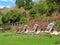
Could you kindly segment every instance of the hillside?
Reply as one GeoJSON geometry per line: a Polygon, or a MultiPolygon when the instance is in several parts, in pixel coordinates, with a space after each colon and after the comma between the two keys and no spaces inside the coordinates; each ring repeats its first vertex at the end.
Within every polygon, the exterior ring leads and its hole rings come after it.
{"type": "MultiPolygon", "coordinates": [[[[21,23],[26,23],[23,25],[27,24],[29,24],[27,25],[32,27],[32,25],[30,23],[31,20],[34,20],[35,21],[34,25],[35,23],[39,24],[40,28],[43,28],[43,26],[45,30],[47,26],[50,22],[56,21],[54,22],[60,22],[60,14],[56,13],[56,12],[51,15],[53,16],[46,16],[46,14],[42,15],[41,16],[38,12],[36,15],[38,15],[33,19],[29,19],[30,17],[29,11],[31,10],[27,10],[26,13],[27,18],[22,20],[24,21],[21,23]],[[27,23],[26,21],[27,19],[27,23]]],[[[14,10],[20,13],[23,12],[25,12],[25,10],[22,6],[22,8],[12,7],[10,8],[8,8],[0,9],[3,15],[4,14],[5,14],[11,11],[11,10],[15,11],[14,10]]],[[[0,24],[2,24],[1,18],[3,17],[1,15],[0,20],[0,24]]],[[[11,15],[10,14],[10,16],[11,16],[11,15]]],[[[21,22],[21,21],[20,20],[20,22],[21,22]]]]}
{"type": "MultiPolygon", "coordinates": [[[[24,4],[24,0],[19,0],[20,1],[16,0],[16,6],[15,7],[7,8],[0,9],[1,20],[0,18],[0,20],[2,24],[4,24],[11,23],[9,24],[19,22],[23,25],[20,26],[27,24],[30,26],[31,25],[29,25],[31,20],[33,20],[34,23],[35,21],[34,25],[35,23],[39,24],[40,28],[44,27],[45,28],[46,28],[48,24],[54,21],[56,24],[55,26],[59,28],[58,30],[60,30],[59,26],[60,28],[60,22],[59,24],[60,20],[60,9],[59,11],[60,7],[60,5],[59,7],[60,3],[57,1],[52,0],[54,1],[47,0],[49,1],[45,0],[46,1],[42,0],[38,2],[32,2],[32,0],[25,0],[27,2],[25,3],[24,4]],[[19,3],[18,4],[18,2],[19,2],[19,3]],[[54,6],[54,4],[55,4],[55,5],[54,6]]],[[[31,26],[32,28],[32,23],[31,26]]]]}

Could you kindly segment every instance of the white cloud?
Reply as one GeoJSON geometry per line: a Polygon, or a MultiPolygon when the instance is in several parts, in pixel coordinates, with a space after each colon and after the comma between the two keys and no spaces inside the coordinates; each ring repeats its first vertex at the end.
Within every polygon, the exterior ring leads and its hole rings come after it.
{"type": "Polygon", "coordinates": [[[4,6],[2,5],[0,5],[0,8],[4,8],[4,6]]]}
{"type": "Polygon", "coordinates": [[[6,6],[6,8],[10,8],[12,6],[6,6]]]}
{"type": "Polygon", "coordinates": [[[5,7],[6,8],[10,8],[12,6],[6,6],[0,5],[0,8],[4,8],[5,7]]]}
{"type": "Polygon", "coordinates": [[[11,1],[9,2],[15,2],[15,0],[1,0],[5,2],[11,1]]]}

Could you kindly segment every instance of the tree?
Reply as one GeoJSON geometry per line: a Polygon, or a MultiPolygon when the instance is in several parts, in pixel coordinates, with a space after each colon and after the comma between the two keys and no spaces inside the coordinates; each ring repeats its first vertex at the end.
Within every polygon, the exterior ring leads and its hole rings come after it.
{"type": "Polygon", "coordinates": [[[26,18],[26,14],[23,12],[19,12],[15,10],[11,10],[13,11],[8,12],[2,16],[2,22],[5,23],[11,23],[20,22],[25,24],[27,22],[26,18]]]}
{"type": "Polygon", "coordinates": [[[52,11],[58,11],[60,3],[60,0],[46,0],[47,6],[48,4],[51,8],[52,9],[54,10],[52,11]]]}
{"type": "Polygon", "coordinates": [[[46,2],[42,1],[38,3],[38,7],[37,8],[39,13],[43,15],[45,12],[45,3],[46,2]]]}
{"type": "Polygon", "coordinates": [[[2,21],[3,23],[7,23],[9,21],[9,17],[8,16],[7,17],[8,13],[2,16],[2,21]]]}
{"type": "Polygon", "coordinates": [[[19,8],[24,6],[24,0],[16,0],[16,6],[19,8]]]}
{"type": "Polygon", "coordinates": [[[39,4],[38,5],[38,12],[39,12],[43,14],[45,13],[50,16],[50,14],[51,16],[53,12],[58,11],[59,13],[60,4],[60,0],[40,0],[39,4]]]}
{"type": "Polygon", "coordinates": [[[11,11],[9,15],[9,19],[10,23],[18,22],[20,20],[21,16],[21,14],[19,12],[15,11],[11,11]]]}
{"type": "Polygon", "coordinates": [[[36,15],[37,11],[33,8],[32,9],[31,8],[29,13],[30,15],[30,19],[34,19],[38,16],[36,15]]]}
{"type": "Polygon", "coordinates": [[[30,9],[31,8],[33,3],[32,4],[32,0],[16,0],[16,4],[18,8],[23,7],[26,9],[30,9]]]}
{"type": "Polygon", "coordinates": [[[2,16],[2,22],[5,23],[9,23],[7,22],[14,23],[20,21],[21,15],[19,12],[15,11],[12,11],[8,12],[2,16]]]}
{"type": "Polygon", "coordinates": [[[27,9],[31,9],[33,4],[32,0],[25,0],[25,3],[24,8],[27,9]]]}

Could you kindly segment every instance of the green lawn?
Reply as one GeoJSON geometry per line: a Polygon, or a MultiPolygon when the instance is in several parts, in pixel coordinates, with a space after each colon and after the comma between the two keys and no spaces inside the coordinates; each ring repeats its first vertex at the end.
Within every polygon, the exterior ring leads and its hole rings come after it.
{"type": "Polygon", "coordinates": [[[19,34],[8,32],[4,33],[0,33],[0,45],[56,45],[60,45],[60,36],[55,36],[43,34],[35,35],[31,35],[27,34],[29,35],[25,34],[19,34]],[[57,44],[55,44],[55,43],[56,43],[57,44]]]}

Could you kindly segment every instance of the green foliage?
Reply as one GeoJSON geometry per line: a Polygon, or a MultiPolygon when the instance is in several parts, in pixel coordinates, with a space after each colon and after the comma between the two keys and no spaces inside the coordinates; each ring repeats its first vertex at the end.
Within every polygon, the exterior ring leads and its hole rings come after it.
{"type": "Polygon", "coordinates": [[[60,22],[56,22],[55,24],[57,28],[57,30],[60,30],[60,22]]]}
{"type": "Polygon", "coordinates": [[[20,21],[20,20],[22,16],[22,14],[16,11],[11,11],[9,12],[8,12],[4,15],[2,17],[2,22],[5,23],[9,23],[7,22],[12,23],[16,22],[20,21]]]}
{"type": "Polygon", "coordinates": [[[57,11],[58,9],[59,14],[60,12],[60,5],[59,5],[57,11]]]}
{"type": "Polygon", "coordinates": [[[23,24],[25,24],[29,21],[27,21],[25,12],[12,11],[11,11],[9,12],[8,12],[2,16],[2,22],[5,23],[10,23],[21,22],[23,24]]]}
{"type": "Polygon", "coordinates": [[[24,0],[16,0],[16,4],[18,8],[19,8],[24,6],[24,0]]]}
{"type": "Polygon", "coordinates": [[[36,10],[33,8],[32,8],[29,13],[30,14],[36,14],[36,10]]]}
{"type": "Polygon", "coordinates": [[[49,3],[48,5],[47,1],[40,1],[38,4],[38,12],[41,14],[45,14],[49,15],[50,13],[50,16],[53,11],[52,4],[49,3]]]}
{"type": "Polygon", "coordinates": [[[27,19],[23,17],[22,17],[20,21],[23,25],[27,23],[27,19]]]}
{"type": "Polygon", "coordinates": [[[25,0],[25,3],[24,8],[27,9],[31,9],[33,5],[33,4],[32,0],[25,0]]]}
{"type": "Polygon", "coordinates": [[[39,13],[43,15],[43,14],[47,14],[47,15],[51,16],[54,11],[58,11],[59,12],[60,5],[59,7],[60,3],[59,4],[60,1],[58,0],[40,0],[40,2],[37,2],[39,3],[35,5],[35,7],[38,11],[39,13]],[[58,1],[59,1],[59,2],[58,3],[58,1]]]}
{"type": "Polygon", "coordinates": [[[30,15],[30,19],[35,19],[37,17],[36,12],[37,11],[33,8],[32,8],[29,13],[30,15]]]}
{"type": "Polygon", "coordinates": [[[6,14],[2,16],[2,21],[3,23],[7,23],[9,20],[9,18],[7,14],[6,14]]]}
{"type": "Polygon", "coordinates": [[[11,28],[11,26],[5,25],[7,26],[2,26],[2,28],[6,30],[10,30],[11,28]]]}
{"type": "Polygon", "coordinates": [[[30,9],[33,11],[30,12],[34,13],[34,11],[37,13],[39,13],[43,15],[44,14],[48,14],[46,15],[51,16],[53,12],[57,11],[60,12],[60,1],[58,0],[40,0],[40,2],[36,3],[38,2],[34,3],[31,1],[33,0],[16,0],[16,5],[19,7],[24,7],[26,9],[30,9]],[[32,8],[33,8],[33,10],[31,9],[32,8]]]}
{"type": "Polygon", "coordinates": [[[57,11],[60,4],[60,1],[58,0],[46,0],[47,5],[52,8],[51,9],[51,10],[56,11],[57,11]]]}
{"type": "Polygon", "coordinates": [[[15,11],[11,11],[9,15],[9,19],[11,23],[14,22],[16,22],[20,20],[21,16],[21,14],[19,12],[15,11]],[[10,17],[10,15],[11,15],[11,16],[10,17]]]}
{"type": "Polygon", "coordinates": [[[57,11],[60,12],[60,1],[59,0],[40,0],[40,2],[32,2],[32,0],[16,0],[16,5],[19,9],[21,7],[25,8],[25,12],[21,13],[15,10],[13,11],[8,12],[2,16],[2,21],[3,23],[7,23],[10,22],[11,23],[19,22],[19,21],[25,24],[26,22],[28,22],[26,19],[29,19],[30,18],[30,19],[36,19],[37,18],[37,15],[39,17],[38,19],[40,18],[39,16],[41,15],[46,14],[46,15],[51,16],[53,12],[57,11]],[[29,11],[28,9],[30,9],[29,11]],[[27,12],[27,15],[26,12],[27,12]],[[27,11],[28,11],[28,12],[27,11]],[[28,15],[28,16],[27,16],[28,15]],[[29,17],[30,16],[30,17],[29,17]]]}
{"type": "Polygon", "coordinates": [[[44,8],[45,4],[42,2],[38,4],[38,8],[37,8],[39,13],[42,14],[46,13],[45,12],[45,6],[44,8]]]}
{"type": "Polygon", "coordinates": [[[16,0],[16,4],[18,8],[23,7],[26,9],[30,9],[32,6],[32,0],[16,0]]]}

